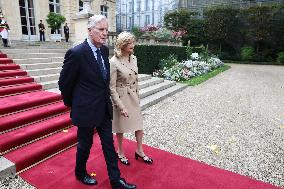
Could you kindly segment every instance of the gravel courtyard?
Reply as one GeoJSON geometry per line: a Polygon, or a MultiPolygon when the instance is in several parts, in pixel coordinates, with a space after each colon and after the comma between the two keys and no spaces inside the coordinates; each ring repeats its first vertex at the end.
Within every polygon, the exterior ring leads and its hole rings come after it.
{"type": "MultiPolygon", "coordinates": [[[[284,188],[284,66],[250,65],[244,65],[230,64],[230,69],[203,83],[194,87],[189,87],[181,92],[147,109],[143,112],[144,116],[145,144],[155,147],[218,167],[228,170],[279,186],[284,188]]],[[[32,188],[20,179],[6,179],[1,181],[0,188],[32,188]]],[[[133,134],[126,136],[133,140],[133,134]]]]}

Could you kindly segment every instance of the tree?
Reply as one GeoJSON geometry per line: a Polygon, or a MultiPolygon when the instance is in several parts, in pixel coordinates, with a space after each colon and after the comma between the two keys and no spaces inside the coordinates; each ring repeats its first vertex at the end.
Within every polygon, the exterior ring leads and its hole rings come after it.
{"type": "Polygon", "coordinates": [[[259,52],[260,44],[266,42],[268,42],[272,35],[271,36],[272,31],[271,28],[272,19],[274,14],[272,6],[254,6],[256,7],[251,7],[247,9],[243,10],[243,17],[245,24],[246,27],[245,34],[247,40],[252,42],[255,46],[257,55],[259,52]]]}
{"type": "Polygon", "coordinates": [[[222,51],[222,45],[226,43],[230,42],[239,31],[240,29],[240,23],[238,17],[239,11],[240,10],[229,7],[221,6],[223,7],[212,7],[205,10],[204,15],[204,25],[205,35],[208,41],[217,44],[219,44],[219,53],[223,52],[222,51]]]}
{"type": "Polygon", "coordinates": [[[188,9],[180,9],[173,12],[167,13],[164,17],[164,23],[165,27],[171,30],[177,31],[181,30],[186,31],[186,35],[182,37],[184,44],[187,44],[187,41],[190,40],[198,43],[201,41],[200,38],[201,36],[195,35],[200,32],[203,33],[203,25],[197,25],[202,22],[200,19],[199,23],[196,19],[196,17],[198,13],[189,11],[188,9]],[[192,31],[194,30],[195,32],[192,31]]]}
{"type": "Polygon", "coordinates": [[[164,17],[164,23],[165,27],[171,30],[175,30],[176,31],[182,29],[186,30],[190,24],[193,17],[196,16],[197,13],[191,12],[189,10],[185,9],[180,9],[173,12],[167,13],[164,17]]]}
{"type": "Polygon", "coordinates": [[[60,29],[62,24],[64,23],[66,19],[65,17],[61,15],[56,13],[51,12],[47,15],[47,19],[46,20],[48,24],[48,27],[55,31],[57,33],[59,29],[60,29]]]}

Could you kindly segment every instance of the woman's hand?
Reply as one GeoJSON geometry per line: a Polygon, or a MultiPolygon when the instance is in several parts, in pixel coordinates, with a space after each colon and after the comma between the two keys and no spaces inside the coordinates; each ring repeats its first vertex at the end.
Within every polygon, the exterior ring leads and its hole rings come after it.
{"type": "Polygon", "coordinates": [[[121,111],[121,115],[125,117],[129,117],[128,112],[126,109],[122,109],[121,111]]]}

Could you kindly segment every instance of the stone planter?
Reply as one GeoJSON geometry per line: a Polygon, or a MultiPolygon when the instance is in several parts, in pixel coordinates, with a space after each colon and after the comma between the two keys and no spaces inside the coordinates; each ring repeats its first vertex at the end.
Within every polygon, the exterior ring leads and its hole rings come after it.
{"type": "Polygon", "coordinates": [[[59,41],[60,42],[62,38],[61,34],[51,34],[50,37],[51,42],[52,41],[57,41],[55,42],[59,41]]]}

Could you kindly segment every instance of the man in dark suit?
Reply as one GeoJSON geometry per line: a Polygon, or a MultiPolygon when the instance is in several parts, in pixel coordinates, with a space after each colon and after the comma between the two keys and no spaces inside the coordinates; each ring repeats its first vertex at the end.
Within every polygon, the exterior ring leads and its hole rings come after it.
{"type": "Polygon", "coordinates": [[[64,33],[66,42],[68,42],[69,36],[69,28],[67,24],[67,22],[64,27],[64,33]]]}
{"type": "Polygon", "coordinates": [[[92,185],[97,184],[97,181],[87,173],[86,166],[93,140],[94,130],[96,130],[100,138],[109,176],[110,182],[113,189],[129,189],[136,188],[136,186],[132,184],[128,184],[125,180],[121,178],[117,163],[117,156],[113,145],[112,124],[112,104],[110,98],[109,80],[110,82],[109,63],[108,57],[109,55],[109,51],[107,47],[103,45],[106,41],[108,32],[108,22],[105,16],[101,15],[96,15],[89,18],[88,25],[88,37],[84,42],[73,48],[68,50],[65,56],[64,62],[58,83],[63,99],[65,105],[71,107],[71,118],[74,125],[78,127],[77,136],[78,141],[76,159],[75,175],[78,180],[85,184],[92,185]]]}
{"type": "Polygon", "coordinates": [[[40,24],[38,25],[39,29],[40,37],[40,41],[45,41],[45,27],[43,23],[42,24],[42,20],[40,20],[40,24]]]}

